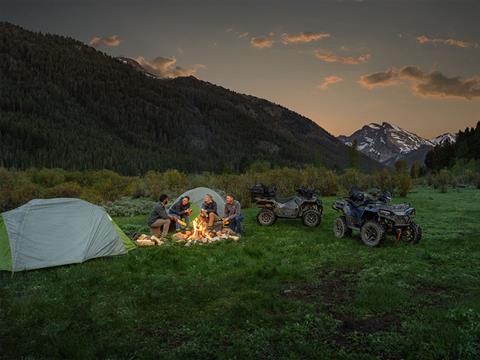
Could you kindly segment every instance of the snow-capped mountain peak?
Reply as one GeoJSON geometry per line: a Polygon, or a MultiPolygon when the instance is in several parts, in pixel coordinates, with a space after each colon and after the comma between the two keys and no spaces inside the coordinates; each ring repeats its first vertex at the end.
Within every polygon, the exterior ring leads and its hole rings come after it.
{"type": "Polygon", "coordinates": [[[445,133],[441,135],[434,138],[430,140],[435,146],[437,145],[441,145],[447,142],[452,143],[452,144],[456,142],[456,135],[451,133],[445,133]]]}
{"type": "Polygon", "coordinates": [[[358,150],[367,155],[384,164],[393,165],[396,161],[410,153],[421,149],[429,149],[435,145],[432,142],[417,135],[401,128],[396,125],[385,122],[381,124],[371,123],[354,132],[351,136],[340,136],[339,139],[349,146],[356,140],[358,150]]]}

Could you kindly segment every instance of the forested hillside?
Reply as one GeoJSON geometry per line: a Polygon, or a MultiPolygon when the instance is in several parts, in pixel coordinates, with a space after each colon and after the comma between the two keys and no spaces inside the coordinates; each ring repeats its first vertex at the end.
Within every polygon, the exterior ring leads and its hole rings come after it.
{"type": "MultiPolygon", "coordinates": [[[[111,169],[124,174],[139,174],[151,169],[158,170],[173,168],[191,172],[212,171],[241,171],[258,159],[266,160],[275,165],[296,166],[307,164],[321,164],[331,168],[342,168],[349,165],[347,148],[314,122],[287,109],[262,99],[236,93],[192,77],[172,79],[155,79],[122,62],[71,38],[28,31],[8,23],[0,23],[0,166],[12,168],[45,167],[58,167],[68,169],[111,169]]],[[[364,169],[378,168],[378,164],[360,154],[360,166],[364,169]]]]}
{"type": "Polygon", "coordinates": [[[480,161],[480,120],[474,128],[466,128],[465,131],[459,131],[456,137],[456,142],[451,142],[447,141],[431,150],[427,155],[425,161],[426,166],[431,170],[436,171],[453,166],[458,160],[463,161],[480,161]]]}

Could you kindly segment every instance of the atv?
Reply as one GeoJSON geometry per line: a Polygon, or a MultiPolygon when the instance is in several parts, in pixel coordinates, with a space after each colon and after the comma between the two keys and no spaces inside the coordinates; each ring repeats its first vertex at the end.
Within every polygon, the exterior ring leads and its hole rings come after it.
{"type": "Polygon", "coordinates": [[[311,227],[316,227],[321,223],[323,211],[322,201],[316,196],[314,190],[301,187],[296,190],[298,195],[287,198],[278,198],[276,195],[276,187],[267,187],[262,184],[257,184],[250,189],[253,203],[254,201],[260,209],[257,215],[257,221],[260,225],[267,226],[273,225],[278,218],[302,218],[304,225],[311,227]]]}
{"type": "Polygon", "coordinates": [[[408,204],[390,204],[391,196],[388,192],[384,192],[375,197],[363,192],[356,190],[352,190],[347,198],[337,200],[333,205],[333,209],[342,213],[342,215],[336,218],[333,225],[333,231],[336,238],[343,238],[352,235],[352,230],[359,230],[362,242],[366,245],[371,247],[381,245],[385,240],[387,232],[395,234],[397,242],[403,240],[409,243],[416,244],[421,240],[422,230],[414,221],[415,209],[408,204]]]}

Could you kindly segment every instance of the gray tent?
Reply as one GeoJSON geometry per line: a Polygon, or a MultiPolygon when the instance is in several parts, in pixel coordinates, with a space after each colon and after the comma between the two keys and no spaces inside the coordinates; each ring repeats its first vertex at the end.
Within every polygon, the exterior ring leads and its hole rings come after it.
{"type": "Polygon", "coordinates": [[[176,199],[173,204],[174,204],[181,200],[183,197],[188,196],[190,197],[190,202],[200,207],[206,194],[212,195],[213,199],[217,203],[218,213],[219,216],[223,217],[224,213],[225,202],[219,194],[213,190],[205,187],[199,187],[192,189],[185,192],[176,199]]]}
{"type": "Polygon", "coordinates": [[[39,199],[33,200],[20,207],[2,214],[0,218],[0,270],[21,271],[74,263],[80,263],[93,258],[124,254],[135,246],[104,210],[100,207],[79,199],[63,198],[55,199],[39,199]]]}

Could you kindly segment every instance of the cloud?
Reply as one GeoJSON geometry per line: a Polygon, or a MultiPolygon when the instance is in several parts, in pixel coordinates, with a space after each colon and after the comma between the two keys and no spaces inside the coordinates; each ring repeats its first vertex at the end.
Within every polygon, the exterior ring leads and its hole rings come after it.
{"type": "Polygon", "coordinates": [[[353,65],[367,62],[371,56],[370,54],[364,54],[357,57],[347,56],[342,56],[332,53],[334,52],[317,50],[315,52],[315,57],[322,61],[332,63],[337,63],[348,64],[353,65]]]}
{"type": "Polygon", "coordinates": [[[95,36],[90,40],[89,44],[94,47],[98,46],[103,45],[111,47],[115,47],[119,46],[122,41],[117,35],[112,35],[114,36],[104,37],[95,36]]]}
{"type": "Polygon", "coordinates": [[[394,84],[398,81],[398,75],[396,70],[391,69],[386,71],[378,72],[367,75],[361,76],[359,83],[365,87],[370,88],[381,86],[386,86],[394,84]]]}
{"type": "Polygon", "coordinates": [[[266,37],[252,37],[250,41],[251,46],[255,48],[261,49],[266,48],[270,48],[273,46],[274,40],[266,37]]]}
{"type": "Polygon", "coordinates": [[[323,78],[323,82],[319,85],[318,84],[318,88],[325,90],[330,86],[336,83],[342,82],[344,79],[340,77],[333,75],[332,76],[328,76],[323,78]]]}
{"type": "Polygon", "coordinates": [[[330,37],[330,33],[320,32],[300,32],[302,33],[294,34],[290,34],[284,33],[281,38],[282,43],[288,45],[286,44],[297,43],[306,43],[319,40],[330,37]]]}
{"type": "Polygon", "coordinates": [[[169,58],[160,56],[150,61],[146,60],[145,58],[140,56],[135,59],[145,70],[160,77],[167,78],[172,78],[186,76],[191,76],[196,74],[199,69],[206,68],[205,65],[197,64],[193,66],[188,68],[184,68],[176,65],[177,61],[175,57],[169,58]]]}
{"type": "Polygon", "coordinates": [[[420,44],[426,44],[430,43],[435,45],[438,44],[452,46],[462,48],[476,48],[480,47],[479,43],[473,42],[469,42],[461,40],[448,38],[449,39],[437,38],[431,38],[425,35],[422,35],[417,37],[417,42],[420,44]]]}
{"type": "Polygon", "coordinates": [[[475,76],[465,79],[459,76],[453,77],[448,77],[439,71],[434,71],[426,72],[422,70],[417,66],[413,65],[409,65],[399,69],[391,69],[384,72],[380,72],[368,75],[365,75],[360,78],[359,83],[368,88],[373,88],[379,86],[393,85],[402,80],[410,81],[412,86],[411,89],[414,94],[430,97],[448,97],[470,99],[480,98],[480,76],[475,76]]]}
{"type": "Polygon", "coordinates": [[[244,33],[240,33],[238,36],[238,38],[243,38],[248,36],[249,34],[249,32],[242,32],[244,33]]]}

